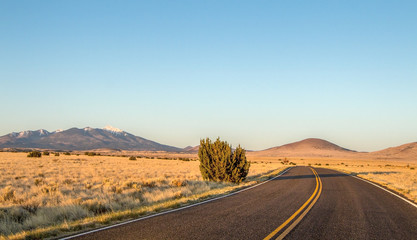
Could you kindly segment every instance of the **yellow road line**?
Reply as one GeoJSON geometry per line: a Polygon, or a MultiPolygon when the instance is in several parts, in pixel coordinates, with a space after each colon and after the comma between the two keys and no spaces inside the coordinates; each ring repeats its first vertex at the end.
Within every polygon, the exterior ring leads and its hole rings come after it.
{"type": "MultiPolygon", "coordinates": [[[[276,229],[272,232],[266,237],[265,236],[264,240],[268,240],[270,239],[276,234],[280,231],[290,222],[310,203],[316,194],[320,185],[320,193],[317,195],[319,196],[321,192],[321,181],[314,169],[310,168],[315,176],[316,180],[316,186],[315,190],[308,200],[289,218],[276,229]]],[[[318,197],[316,197],[314,203],[311,205],[310,210],[313,204],[317,201],[318,197]]],[[[297,220],[301,221],[302,218],[298,218],[297,220]]],[[[282,234],[279,236],[280,237],[282,234]]],[[[284,236],[285,237],[286,233],[284,236]]]]}
{"type": "Polygon", "coordinates": [[[300,222],[311,209],[315,204],[320,196],[322,191],[322,183],[320,178],[317,173],[314,169],[312,169],[315,173],[315,175],[319,178],[320,188],[320,189],[314,200],[309,206],[294,222],[281,234],[276,238],[276,240],[280,240],[284,239],[285,236],[300,222]]]}

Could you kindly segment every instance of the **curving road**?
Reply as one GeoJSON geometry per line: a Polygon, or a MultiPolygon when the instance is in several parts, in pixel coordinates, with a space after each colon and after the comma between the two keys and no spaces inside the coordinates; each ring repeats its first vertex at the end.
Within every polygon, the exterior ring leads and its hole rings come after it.
{"type": "Polygon", "coordinates": [[[412,205],[389,193],[368,183],[336,171],[327,169],[302,167],[294,167],[281,176],[262,185],[234,195],[196,206],[103,230],[81,235],[75,235],[72,239],[283,239],[417,239],[417,207],[412,205]]]}
{"type": "Polygon", "coordinates": [[[337,174],[337,171],[326,169],[316,169],[323,182],[323,192],[321,198],[314,207],[293,231],[285,239],[396,239],[417,239],[417,208],[393,195],[364,181],[349,176],[337,174]]]}

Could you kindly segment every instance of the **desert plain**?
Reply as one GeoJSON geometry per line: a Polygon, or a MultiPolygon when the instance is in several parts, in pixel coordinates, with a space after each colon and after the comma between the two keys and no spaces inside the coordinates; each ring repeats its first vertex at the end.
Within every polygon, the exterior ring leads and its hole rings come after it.
{"type": "Polygon", "coordinates": [[[417,161],[413,155],[396,155],[397,149],[390,149],[391,155],[379,152],[373,153],[358,153],[334,149],[325,142],[311,140],[279,149],[274,148],[258,152],[248,152],[247,156],[252,165],[247,179],[239,185],[228,183],[203,181],[200,173],[197,152],[179,153],[120,151],[116,152],[106,151],[96,151],[101,155],[89,156],[82,152],[72,152],[69,156],[61,153],[58,157],[53,154],[39,158],[28,158],[27,153],[17,152],[0,152],[0,230],[1,238],[9,239],[40,238],[62,236],[87,229],[94,228],[187,205],[235,191],[271,178],[287,168],[297,166],[310,166],[314,168],[331,168],[372,181],[417,203],[417,161]],[[130,160],[130,156],[135,156],[136,160],[130,160]]]}

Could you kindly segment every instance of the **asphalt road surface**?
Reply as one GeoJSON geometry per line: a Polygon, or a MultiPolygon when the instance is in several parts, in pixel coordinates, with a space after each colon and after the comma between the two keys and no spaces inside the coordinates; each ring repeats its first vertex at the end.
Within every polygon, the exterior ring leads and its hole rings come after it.
{"type": "Polygon", "coordinates": [[[417,207],[412,205],[389,193],[368,183],[336,171],[327,169],[303,167],[294,167],[281,176],[273,180],[259,186],[237,194],[196,206],[123,225],[75,237],[74,239],[284,239],[417,239],[417,207]]]}

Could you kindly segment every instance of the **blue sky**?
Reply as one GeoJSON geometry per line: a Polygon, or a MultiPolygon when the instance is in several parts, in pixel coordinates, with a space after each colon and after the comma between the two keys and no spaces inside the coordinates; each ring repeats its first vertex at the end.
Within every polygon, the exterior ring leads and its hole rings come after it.
{"type": "Polygon", "coordinates": [[[0,122],[0,136],[13,131],[44,129],[51,131],[73,127],[101,127],[111,125],[140,136],[166,144],[181,147],[198,144],[200,138],[219,136],[234,145],[240,144],[248,149],[263,149],[310,137],[322,138],[348,148],[363,151],[370,151],[417,141],[417,1],[116,1],[1,1],[0,6],[0,104],[2,111],[0,122]]]}

